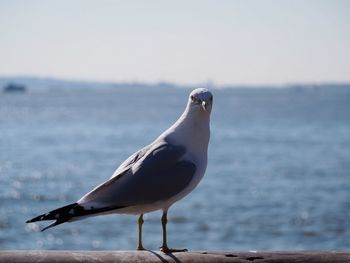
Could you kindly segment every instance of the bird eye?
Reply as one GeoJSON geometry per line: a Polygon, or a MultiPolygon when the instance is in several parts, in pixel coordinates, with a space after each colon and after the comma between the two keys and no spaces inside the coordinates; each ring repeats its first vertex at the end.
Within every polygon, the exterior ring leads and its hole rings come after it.
{"type": "Polygon", "coordinates": [[[193,95],[189,98],[191,98],[191,102],[195,104],[200,104],[201,102],[201,100],[197,98],[193,95]]]}

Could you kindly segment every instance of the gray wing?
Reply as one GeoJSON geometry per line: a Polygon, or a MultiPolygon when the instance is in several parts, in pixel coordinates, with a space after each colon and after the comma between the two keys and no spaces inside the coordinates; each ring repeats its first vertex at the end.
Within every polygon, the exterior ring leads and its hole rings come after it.
{"type": "Polygon", "coordinates": [[[152,145],[147,145],[145,147],[133,154],[122,163],[116,170],[111,177],[112,178],[119,177],[124,174],[124,172],[130,169],[132,165],[133,165],[139,160],[151,149],[152,145]]]}
{"type": "Polygon", "coordinates": [[[78,203],[89,209],[94,209],[112,207],[123,207],[153,203],[159,201],[166,200],[177,194],[187,187],[192,179],[196,169],[195,163],[181,159],[187,150],[181,146],[175,146],[165,142],[161,142],[151,146],[146,153],[133,163],[129,163],[128,168],[119,175],[112,178],[83,197],[78,203]]]}

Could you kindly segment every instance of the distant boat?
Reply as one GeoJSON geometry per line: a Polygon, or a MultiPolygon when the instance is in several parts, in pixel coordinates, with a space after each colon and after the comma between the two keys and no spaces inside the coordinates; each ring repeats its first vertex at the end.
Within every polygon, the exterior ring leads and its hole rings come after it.
{"type": "Polygon", "coordinates": [[[26,87],[24,85],[11,83],[7,85],[3,88],[3,92],[9,93],[12,92],[26,92],[26,87]]]}

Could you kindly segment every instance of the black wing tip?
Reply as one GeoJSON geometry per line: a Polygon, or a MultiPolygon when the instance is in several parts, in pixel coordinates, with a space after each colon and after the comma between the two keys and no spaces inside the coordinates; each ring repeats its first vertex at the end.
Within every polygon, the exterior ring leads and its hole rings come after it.
{"type": "Polygon", "coordinates": [[[57,221],[59,220],[56,221],[40,230],[42,232],[43,232],[48,229],[56,226],[65,222],[67,221],[57,221]]]}
{"type": "MultiPolygon", "coordinates": [[[[25,223],[31,223],[44,220],[46,219],[43,219],[45,214],[44,214],[42,215],[41,215],[26,221],[25,223]]],[[[55,222],[47,226],[40,230],[42,232],[58,224],[58,223],[56,220],[55,222]]]]}
{"type": "Polygon", "coordinates": [[[60,220],[61,222],[63,218],[61,217],[64,217],[65,221],[69,220],[71,216],[71,215],[68,214],[71,208],[73,208],[78,205],[77,203],[73,203],[56,209],[51,211],[44,214],[42,214],[26,221],[26,223],[31,223],[39,221],[52,220],[62,219],[60,220]]]}
{"type": "Polygon", "coordinates": [[[122,209],[120,208],[124,208],[127,206],[116,206],[99,208],[95,209],[85,210],[85,208],[81,206],[77,203],[72,203],[74,204],[67,205],[63,207],[56,209],[44,214],[38,216],[26,221],[26,223],[31,223],[39,221],[54,220],[56,221],[41,230],[42,231],[44,231],[50,228],[68,221],[72,219],[73,217],[86,216],[93,214],[97,214],[107,212],[111,210],[122,209]]]}
{"type": "Polygon", "coordinates": [[[40,232],[44,232],[46,230],[51,227],[51,224],[41,229],[40,232]]]}
{"type": "Polygon", "coordinates": [[[44,220],[48,220],[49,219],[45,219],[45,215],[47,214],[44,214],[40,215],[31,219],[26,221],[26,223],[31,223],[44,220]]]}

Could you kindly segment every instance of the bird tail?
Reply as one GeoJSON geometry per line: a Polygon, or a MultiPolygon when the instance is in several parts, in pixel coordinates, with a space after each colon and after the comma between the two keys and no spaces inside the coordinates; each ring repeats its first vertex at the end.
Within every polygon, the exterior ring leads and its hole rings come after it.
{"type": "Polygon", "coordinates": [[[82,207],[78,205],[80,204],[74,203],[67,205],[51,211],[47,213],[38,216],[26,221],[26,223],[30,223],[38,221],[53,220],[55,220],[55,222],[44,228],[40,231],[43,231],[50,228],[68,221],[77,216],[76,210],[77,211],[79,207],[82,208],[82,207]]]}
{"type": "Polygon", "coordinates": [[[39,221],[54,220],[56,221],[41,230],[42,231],[46,230],[50,228],[69,221],[72,221],[72,219],[76,219],[78,217],[88,216],[90,215],[104,213],[113,210],[124,208],[124,206],[105,207],[103,208],[91,209],[87,210],[82,206],[77,203],[74,203],[67,205],[38,216],[26,221],[26,223],[30,223],[39,221]]]}

